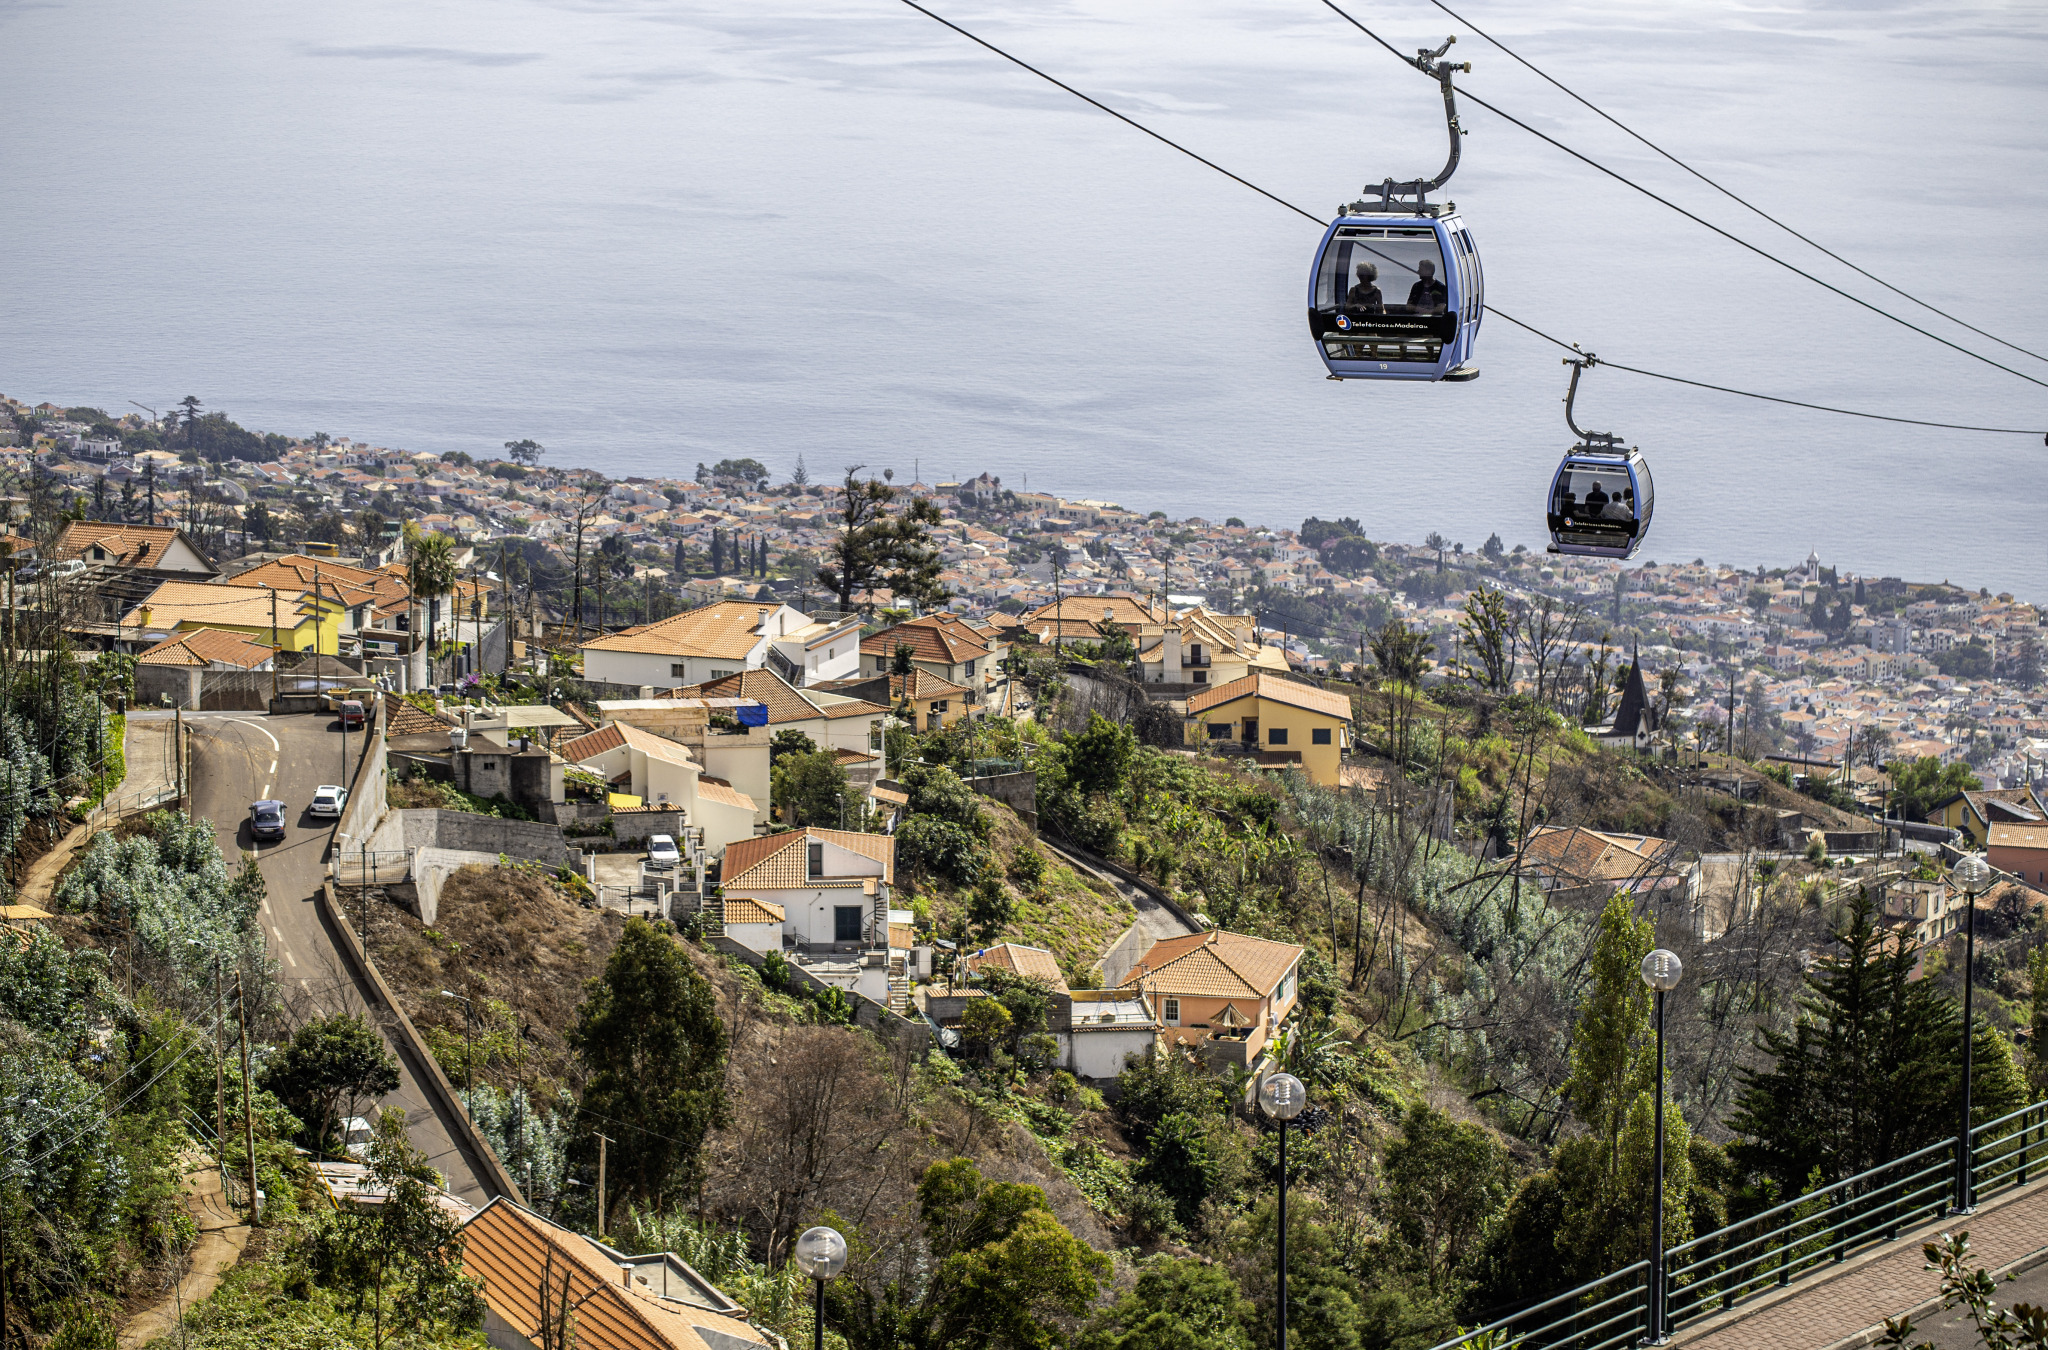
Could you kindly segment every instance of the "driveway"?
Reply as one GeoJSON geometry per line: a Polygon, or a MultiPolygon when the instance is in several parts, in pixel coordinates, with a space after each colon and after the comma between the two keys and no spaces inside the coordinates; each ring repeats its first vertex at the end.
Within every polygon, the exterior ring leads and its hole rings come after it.
{"type": "MultiPolygon", "coordinates": [[[[317,785],[349,781],[363,745],[360,733],[347,736],[348,764],[344,773],[342,736],[333,714],[187,713],[184,719],[190,733],[192,812],[213,822],[224,855],[237,867],[242,853],[254,850],[268,890],[259,915],[293,1022],[340,1011],[367,1013],[374,1005],[341,956],[338,937],[322,919],[314,899],[327,875],[327,852],[333,821],[311,817],[306,810],[317,785]],[[248,804],[269,797],[286,802],[287,835],[282,841],[257,845],[248,830],[248,804]]],[[[450,1192],[478,1206],[492,1198],[478,1180],[478,1169],[438,1120],[418,1082],[422,1069],[387,1033],[386,1038],[400,1064],[400,1087],[378,1104],[405,1109],[412,1141],[446,1176],[450,1192]]]]}

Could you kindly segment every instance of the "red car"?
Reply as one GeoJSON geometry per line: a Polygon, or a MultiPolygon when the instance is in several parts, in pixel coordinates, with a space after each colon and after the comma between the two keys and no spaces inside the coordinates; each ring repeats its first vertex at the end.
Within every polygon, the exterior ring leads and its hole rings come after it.
{"type": "Polygon", "coordinates": [[[365,718],[364,703],[360,700],[351,699],[343,701],[340,707],[340,721],[343,729],[359,728],[364,724],[365,718]]]}

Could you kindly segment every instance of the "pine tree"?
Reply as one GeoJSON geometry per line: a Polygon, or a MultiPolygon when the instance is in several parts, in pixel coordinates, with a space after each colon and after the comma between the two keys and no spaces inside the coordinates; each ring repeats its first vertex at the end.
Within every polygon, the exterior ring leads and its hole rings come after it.
{"type": "MultiPolygon", "coordinates": [[[[1845,1178],[1952,1135],[1960,1103],[1960,1010],[1933,980],[1912,979],[1918,948],[1877,930],[1868,890],[1859,889],[1845,926],[1834,933],[1839,951],[1818,961],[1808,976],[1799,1022],[1790,1033],[1765,1030],[1761,1043],[1775,1061],[1766,1071],[1746,1071],[1729,1127],[1743,1138],[1730,1149],[1739,1166],[1777,1181],[1782,1195],[1796,1195],[1816,1168],[1829,1182],[1845,1178]]],[[[1980,1020],[1973,1035],[1973,1118],[1981,1124],[2021,1105],[2025,1090],[2004,1039],[1980,1020]]]]}

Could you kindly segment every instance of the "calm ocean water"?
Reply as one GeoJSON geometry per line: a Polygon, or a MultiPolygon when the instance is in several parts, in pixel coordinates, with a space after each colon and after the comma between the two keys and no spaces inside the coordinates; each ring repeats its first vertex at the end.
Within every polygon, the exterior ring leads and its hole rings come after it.
{"type": "MultiPolygon", "coordinates": [[[[1541,492],[1566,438],[1559,353],[1494,319],[1482,338],[1483,379],[1462,387],[1327,383],[1307,340],[1301,306],[1314,228],[1010,67],[891,0],[618,0],[155,4],[1,0],[0,392],[117,408],[194,394],[253,428],[351,435],[409,448],[484,450],[521,435],[612,473],[677,472],[728,454],[828,475],[857,462],[935,478],[991,471],[1011,483],[1170,511],[1292,525],[1309,513],[1357,515],[1375,537],[1539,543],[1541,492]]],[[[2048,236],[2048,9],[2039,4],[1473,2],[1466,14],[1641,130],[1871,269],[1995,331],[2048,353],[2041,247],[2048,236]]],[[[1608,358],[1712,382],[1910,416],[2048,428],[2048,391],[1961,358],[1768,265],[1469,106],[1465,163],[1451,187],[1484,251],[1491,303],[1608,358]]],[[[1849,421],[1596,370],[1581,393],[1582,425],[1617,430],[1651,454],[1660,500],[1647,555],[1783,565],[1815,548],[1842,567],[2048,595],[2048,450],[2038,437],[1987,437],[1849,421]]],[[[958,0],[946,13],[1319,214],[1377,178],[1434,171],[1444,140],[1435,90],[1310,0],[958,0]]],[[[1834,281],[1855,279],[1642,150],[1469,34],[1473,91],[1834,281]]],[[[1361,0],[1356,11],[1404,48],[1435,43],[1457,26],[1420,0],[1361,0]]],[[[2048,363],[2004,355],[2047,380],[2048,363]]]]}

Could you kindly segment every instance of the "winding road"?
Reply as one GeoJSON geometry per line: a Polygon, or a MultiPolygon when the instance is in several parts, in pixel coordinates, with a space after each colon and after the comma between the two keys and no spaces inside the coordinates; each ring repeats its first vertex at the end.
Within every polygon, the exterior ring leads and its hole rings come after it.
{"type": "MultiPolygon", "coordinates": [[[[310,816],[306,810],[317,785],[349,781],[363,746],[359,733],[347,736],[345,773],[343,735],[330,714],[187,713],[193,814],[213,822],[224,856],[236,867],[242,854],[254,851],[268,889],[259,918],[277,971],[288,1020],[294,1024],[341,1010],[369,1015],[376,1005],[341,953],[339,936],[326,924],[314,899],[326,878],[332,822],[310,816]],[[258,844],[248,830],[248,804],[268,797],[287,803],[287,835],[282,841],[258,844]]],[[[438,1120],[419,1084],[423,1067],[383,1028],[401,1070],[400,1086],[378,1104],[405,1109],[411,1140],[445,1176],[450,1193],[479,1206],[493,1196],[479,1181],[479,1169],[438,1120]]],[[[169,715],[136,712],[131,717],[148,718],[169,715]]]]}

